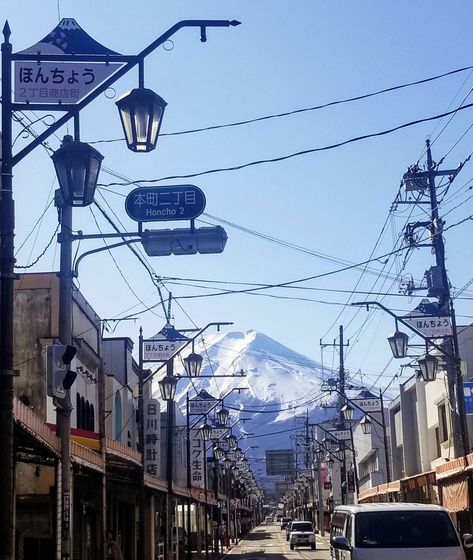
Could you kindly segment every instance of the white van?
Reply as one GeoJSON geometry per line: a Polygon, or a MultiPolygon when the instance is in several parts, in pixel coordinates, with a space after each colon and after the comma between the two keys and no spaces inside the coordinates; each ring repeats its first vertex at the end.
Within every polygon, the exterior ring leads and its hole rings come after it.
{"type": "Polygon", "coordinates": [[[330,543],[331,558],[340,560],[465,560],[464,548],[473,547],[473,534],[463,534],[461,543],[458,534],[446,509],[435,505],[400,503],[379,503],[341,506],[335,509],[331,520],[330,543]]]}

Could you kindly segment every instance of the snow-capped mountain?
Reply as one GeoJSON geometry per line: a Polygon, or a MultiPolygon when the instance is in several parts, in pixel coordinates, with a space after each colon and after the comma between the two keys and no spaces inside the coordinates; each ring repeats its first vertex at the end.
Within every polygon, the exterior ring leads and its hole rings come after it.
{"type": "MultiPolygon", "coordinates": [[[[224,400],[224,406],[231,411],[229,425],[235,424],[232,432],[238,437],[245,434],[238,444],[245,450],[256,476],[261,480],[265,478],[264,458],[266,450],[295,449],[294,435],[303,433],[304,423],[309,413],[310,422],[320,421],[328,414],[320,407],[332,398],[322,390],[324,372],[320,364],[292,350],[261,333],[252,330],[245,332],[233,332],[212,334],[195,344],[195,351],[205,357],[200,378],[191,380],[184,378],[179,381],[176,396],[176,400],[184,413],[187,393],[191,399],[204,390],[217,399],[229,394],[224,400]]],[[[174,374],[184,374],[184,369],[180,359],[175,359],[174,374]]]]}

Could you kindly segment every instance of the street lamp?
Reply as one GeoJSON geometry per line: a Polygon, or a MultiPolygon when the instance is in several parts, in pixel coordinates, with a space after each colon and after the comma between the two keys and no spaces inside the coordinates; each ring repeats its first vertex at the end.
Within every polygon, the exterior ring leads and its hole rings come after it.
{"type": "Polygon", "coordinates": [[[372,430],[372,423],[369,418],[365,415],[364,415],[360,422],[361,428],[364,435],[368,435],[371,434],[372,430]]]}
{"type": "Polygon", "coordinates": [[[218,445],[213,448],[213,450],[214,456],[217,461],[221,460],[224,456],[224,449],[218,445]]]}
{"type": "Polygon", "coordinates": [[[438,365],[438,359],[431,354],[427,353],[426,354],[418,358],[417,361],[419,365],[422,376],[425,382],[435,381],[438,365]]]}
{"type": "Polygon", "coordinates": [[[334,452],[335,455],[339,461],[343,461],[345,456],[345,451],[342,447],[338,447],[334,452]]]}
{"type": "Polygon", "coordinates": [[[323,449],[322,448],[318,448],[315,452],[317,460],[319,463],[323,461],[324,459],[325,453],[323,449]]]}
{"type": "Polygon", "coordinates": [[[229,418],[229,414],[230,414],[228,409],[222,408],[216,412],[216,415],[218,423],[225,426],[227,423],[229,418]]]}
{"type": "Polygon", "coordinates": [[[230,470],[232,467],[233,463],[231,459],[227,457],[224,461],[224,467],[226,470],[230,470]]]}
{"type": "Polygon", "coordinates": [[[348,421],[352,421],[353,419],[354,409],[348,404],[346,404],[340,409],[343,414],[344,418],[348,421]]]}
{"type": "Polygon", "coordinates": [[[198,377],[200,373],[202,365],[203,360],[202,356],[192,351],[187,357],[183,359],[184,367],[186,372],[189,377],[198,377]]]}
{"type": "Polygon", "coordinates": [[[234,450],[234,454],[236,459],[239,460],[241,459],[243,455],[243,451],[242,450],[240,447],[236,447],[234,450]]]}
{"type": "Polygon", "coordinates": [[[51,156],[55,167],[57,176],[63,199],[65,205],[70,206],[89,206],[93,201],[99,172],[103,158],[102,154],[88,144],[78,141],[74,141],[72,136],[66,135],[63,140],[62,146],[51,156]]]}
{"type": "Polygon", "coordinates": [[[408,344],[409,338],[407,334],[400,331],[396,327],[396,331],[387,339],[391,348],[394,358],[399,359],[407,357],[408,348],[408,344]]]}
{"type": "Polygon", "coordinates": [[[237,440],[236,436],[233,434],[229,434],[226,438],[227,443],[230,449],[232,449],[235,447],[237,440]]]}
{"type": "Polygon", "coordinates": [[[162,399],[168,402],[173,401],[175,396],[177,384],[178,381],[176,377],[170,375],[166,375],[165,377],[158,382],[159,387],[162,399]]]}
{"type": "Polygon", "coordinates": [[[212,432],[213,427],[209,424],[203,424],[200,428],[200,432],[203,440],[208,442],[211,438],[212,432]]]}
{"type": "Polygon", "coordinates": [[[125,94],[116,101],[128,148],[135,152],[149,152],[155,149],[162,121],[163,114],[167,104],[161,97],[151,90],[143,87],[139,87],[125,94]]]}

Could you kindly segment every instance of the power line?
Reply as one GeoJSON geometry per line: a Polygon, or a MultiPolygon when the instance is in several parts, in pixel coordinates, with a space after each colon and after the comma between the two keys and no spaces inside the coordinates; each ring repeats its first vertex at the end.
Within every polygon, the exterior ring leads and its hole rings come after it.
{"type": "Polygon", "coordinates": [[[309,154],[330,150],[363,140],[379,137],[413,126],[427,122],[433,121],[466,109],[473,107],[473,103],[469,103],[452,111],[412,121],[378,132],[366,134],[355,137],[329,145],[321,147],[307,149],[272,158],[258,160],[234,166],[218,168],[186,174],[178,175],[172,175],[165,177],[149,179],[141,179],[124,182],[101,183],[97,185],[101,187],[122,186],[127,186],[142,183],[155,183],[167,180],[184,179],[217,173],[242,170],[251,167],[265,164],[276,163],[309,154]]]}
{"type": "MultiPolygon", "coordinates": [[[[226,128],[235,127],[298,114],[319,110],[333,106],[339,105],[370,98],[386,93],[429,82],[458,73],[473,69],[473,66],[468,66],[437,75],[431,77],[386,88],[365,94],[333,101],[322,104],[264,116],[255,118],[228,123],[197,128],[188,130],[165,133],[161,133],[160,137],[184,135],[226,128]]],[[[108,140],[101,140],[90,142],[88,144],[94,144],[116,142],[125,140],[124,138],[119,138],[108,140]]]]}

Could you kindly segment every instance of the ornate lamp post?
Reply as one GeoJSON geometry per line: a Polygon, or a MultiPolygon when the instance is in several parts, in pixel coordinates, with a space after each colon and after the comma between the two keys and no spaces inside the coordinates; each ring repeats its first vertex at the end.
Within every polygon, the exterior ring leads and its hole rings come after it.
{"type": "Polygon", "coordinates": [[[128,148],[135,152],[148,152],[155,149],[160,129],[165,108],[167,104],[162,98],[151,90],[142,87],[133,90],[119,98],[116,103],[118,108],[128,148]]]}
{"type": "Polygon", "coordinates": [[[418,358],[417,361],[423,378],[425,382],[435,381],[438,367],[438,359],[431,354],[427,353],[426,354],[418,358]]]}

